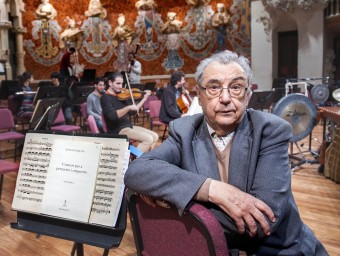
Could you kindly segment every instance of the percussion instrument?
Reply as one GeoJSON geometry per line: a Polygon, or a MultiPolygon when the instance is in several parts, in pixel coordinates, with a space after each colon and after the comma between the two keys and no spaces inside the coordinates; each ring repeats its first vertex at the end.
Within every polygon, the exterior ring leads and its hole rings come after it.
{"type": "MultiPolygon", "coordinates": [[[[324,165],[324,175],[339,183],[340,181],[340,130],[339,126],[340,122],[340,107],[320,107],[319,109],[323,118],[328,119],[337,124],[333,124],[331,140],[328,144],[330,144],[324,152],[325,156],[324,165]]],[[[326,120],[324,124],[325,127],[326,120]]]]}
{"type": "Polygon", "coordinates": [[[311,97],[315,103],[319,104],[322,103],[326,102],[329,96],[329,89],[327,85],[323,84],[320,84],[313,86],[311,90],[311,97]]]}
{"type": "Polygon", "coordinates": [[[301,94],[295,93],[297,94],[290,94],[280,99],[273,109],[272,113],[282,118],[287,121],[292,125],[293,131],[293,136],[289,142],[295,142],[300,140],[306,137],[312,130],[316,123],[317,110],[315,106],[311,100],[307,97],[301,94]]]}
{"type": "Polygon", "coordinates": [[[340,88],[335,90],[334,90],[332,94],[332,96],[336,101],[340,102],[340,88]]]}

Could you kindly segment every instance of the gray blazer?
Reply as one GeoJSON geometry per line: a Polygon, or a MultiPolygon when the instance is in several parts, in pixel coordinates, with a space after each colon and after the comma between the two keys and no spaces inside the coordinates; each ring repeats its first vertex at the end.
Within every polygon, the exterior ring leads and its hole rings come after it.
{"type": "MultiPolygon", "coordinates": [[[[271,224],[271,236],[266,236],[260,231],[255,238],[250,238],[248,234],[239,234],[234,221],[218,207],[210,203],[202,203],[211,210],[221,223],[224,228],[229,248],[237,248],[258,255],[314,255],[318,240],[310,230],[301,220],[291,190],[291,172],[289,166],[288,150],[289,140],[292,135],[292,129],[289,123],[274,115],[252,109],[248,109],[235,133],[231,146],[228,183],[264,201],[273,211],[276,217],[276,222],[271,224]]],[[[170,137],[157,148],[131,163],[125,175],[125,184],[130,188],[140,193],[162,198],[175,204],[181,214],[207,177],[220,181],[217,161],[212,142],[208,133],[207,126],[202,114],[196,115],[177,119],[170,123],[169,128],[170,137]]],[[[262,231],[259,225],[258,230],[262,231]]]]}

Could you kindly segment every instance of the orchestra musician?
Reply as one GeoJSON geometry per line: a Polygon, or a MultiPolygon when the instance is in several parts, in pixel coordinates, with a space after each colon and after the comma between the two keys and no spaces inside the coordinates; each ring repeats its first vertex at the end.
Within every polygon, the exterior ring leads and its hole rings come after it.
{"type": "Polygon", "coordinates": [[[162,103],[161,104],[160,116],[160,120],[165,123],[168,124],[173,120],[181,117],[185,115],[185,113],[182,113],[177,103],[177,100],[181,95],[185,81],[185,74],[180,71],[176,71],[171,75],[169,84],[168,85],[163,91],[161,99],[162,103]]]}
{"type": "Polygon", "coordinates": [[[134,140],[139,142],[137,148],[143,152],[147,152],[154,148],[158,140],[158,134],[154,132],[143,127],[133,125],[130,121],[129,116],[130,111],[138,112],[144,103],[151,93],[150,91],[147,91],[141,101],[137,104],[126,105],[118,99],[118,94],[122,92],[123,79],[123,75],[119,72],[111,74],[107,77],[108,83],[108,88],[106,92],[100,99],[102,110],[105,122],[109,133],[125,135],[130,139],[134,140]]]}
{"type": "MultiPolygon", "coordinates": [[[[129,78],[130,84],[134,87],[133,85],[137,85],[137,87],[142,87],[140,83],[141,81],[142,66],[140,62],[135,58],[135,53],[133,52],[129,52],[128,57],[129,64],[128,69],[129,78]]],[[[140,89],[142,88],[138,88],[140,89]]]]}
{"type": "Polygon", "coordinates": [[[23,74],[18,76],[18,79],[22,89],[22,93],[17,93],[14,97],[14,101],[15,101],[18,108],[17,117],[28,121],[30,120],[34,111],[33,100],[35,95],[32,91],[30,84],[32,84],[34,80],[33,74],[31,72],[25,71],[23,74]]]}

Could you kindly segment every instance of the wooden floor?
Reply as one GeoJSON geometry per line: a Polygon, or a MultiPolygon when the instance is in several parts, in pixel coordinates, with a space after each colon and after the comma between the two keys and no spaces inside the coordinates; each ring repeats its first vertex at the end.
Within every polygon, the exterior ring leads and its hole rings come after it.
{"type": "MultiPolygon", "coordinates": [[[[303,220],[312,230],[325,246],[331,256],[340,255],[340,185],[323,176],[324,175],[317,172],[318,164],[311,165],[307,164],[300,169],[295,171],[292,176],[292,186],[294,195],[303,220]]],[[[16,174],[11,173],[5,175],[3,190],[0,207],[0,256],[23,256],[42,255],[55,256],[70,255],[73,243],[72,242],[45,236],[38,238],[32,233],[11,229],[10,222],[16,222],[16,212],[10,210],[16,181],[16,174]]],[[[132,255],[136,255],[136,253],[132,231],[128,220],[127,228],[122,242],[119,248],[110,250],[109,255],[125,256],[132,255]]],[[[13,144],[7,144],[1,143],[0,148],[2,154],[2,158],[13,161],[12,154],[13,144]]],[[[318,148],[321,142],[321,125],[317,125],[313,132],[314,139],[312,145],[313,150],[318,148]]],[[[103,249],[84,245],[84,254],[93,256],[102,255],[103,249]]],[[[156,130],[162,136],[162,129],[156,130]]],[[[308,148],[305,142],[303,149],[308,148]]]]}

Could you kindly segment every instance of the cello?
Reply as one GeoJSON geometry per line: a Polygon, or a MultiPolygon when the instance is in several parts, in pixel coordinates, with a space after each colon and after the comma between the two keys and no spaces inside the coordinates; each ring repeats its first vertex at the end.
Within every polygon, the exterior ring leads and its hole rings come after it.
{"type": "Polygon", "coordinates": [[[187,113],[192,102],[192,100],[190,96],[189,95],[188,91],[185,89],[183,87],[180,95],[177,99],[176,102],[179,108],[182,113],[187,113]]]}

